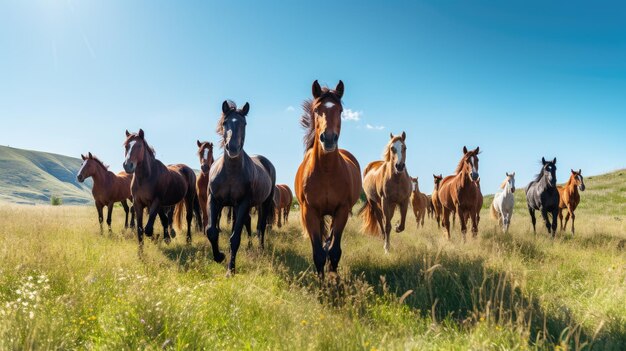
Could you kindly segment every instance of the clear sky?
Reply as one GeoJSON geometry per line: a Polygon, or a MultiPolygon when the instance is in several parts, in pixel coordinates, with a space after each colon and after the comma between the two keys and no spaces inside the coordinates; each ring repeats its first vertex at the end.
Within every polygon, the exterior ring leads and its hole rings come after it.
{"type": "Polygon", "coordinates": [[[186,163],[197,169],[196,139],[216,141],[215,126],[224,99],[251,103],[245,151],[265,155],[276,165],[279,182],[291,185],[302,156],[302,131],[298,123],[301,102],[310,96],[313,79],[332,87],[341,79],[345,82],[344,105],[350,119],[343,122],[339,145],[355,154],[362,166],[379,158],[390,134],[407,133],[407,164],[410,175],[419,175],[422,191],[432,191],[432,173],[451,174],[459,159],[463,145],[481,147],[480,170],[484,193],[494,192],[507,171],[517,171],[517,187],[523,187],[538,170],[541,157],[558,157],[558,181],[565,181],[570,168],[582,168],[585,175],[596,174],[626,166],[626,8],[625,2],[531,1],[335,1],[331,2],[295,1],[80,1],[74,0],[0,1],[0,143],[4,145],[76,156],[91,150],[117,171],[122,169],[124,130],[142,129],[164,163],[186,163]]]}

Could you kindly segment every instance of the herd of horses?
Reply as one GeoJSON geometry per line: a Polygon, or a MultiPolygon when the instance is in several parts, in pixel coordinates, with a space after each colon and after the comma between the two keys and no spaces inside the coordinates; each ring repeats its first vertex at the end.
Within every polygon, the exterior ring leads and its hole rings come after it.
{"type": "MultiPolygon", "coordinates": [[[[197,141],[200,170],[198,175],[188,166],[183,164],[165,165],[156,158],[154,149],[148,144],[143,130],[125,135],[123,172],[116,174],[110,172],[105,164],[92,154],[81,155],[83,162],[77,175],[79,183],[90,177],[94,180],[92,190],[101,227],[103,220],[103,207],[107,207],[107,223],[110,229],[113,204],[120,201],[126,214],[125,225],[135,227],[141,249],[144,236],[153,237],[155,220],[158,216],[163,228],[163,237],[166,244],[177,235],[175,229],[181,228],[183,212],[185,213],[187,243],[191,242],[192,222],[195,215],[198,230],[203,231],[211,244],[214,260],[221,263],[227,257],[219,249],[220,218],[225,208],[232,225],[229,238],[230,256],[227,266],[227,274],[233,274],[243,229],[251,236],[251,211],[256,211],[258,218],[255,231],[262,249],[267,226],[287,224],[294,196],[288,185],[276,183],[276,169],[269,159],[261,155],[249,155],[244,149],[247,120],[250,106],[247,102],[239,109],[232,100],[223,102],[216,130],[223,156],[213,159],[213,143],[197,141]],[[144,226],[144,212],[148,216],[144,226]]],[[[434,175],[434,189],[431,195],[421,193],[418,178],[409,177],[406,167],[406,133],[390,135],[381,160],[370,162],[361,174],[359,162],[351,153],[338,147],[343,109],[344,84],[341,80],[333,90],[313,81],[312,98],[305,101],[300,122],[305,131],[304,140],[305,152],[295,178],[295,193],[299,206],[302,227],[310,239],[317,274],[323,277],[327,265],[330,272],[336,272],[342,253],[341,240],[344,229],[355,205],[363,192],[366,198],[358,214],[363,218],[363,232],[383,236],[385,252],[389,252],[393,216],[398,207],[401,219],[394,230],[399,233],[405,229],[407,212],[411,204],[419,227],[427,216],[443,227],[448,240],[457,216],[464,241],[470,222],[472,237],[477,237],[483,200],[479,174],[479,146],[472,150],[463,147],[463,153],[454,173],[448,176],[434,175]]],[[[535,211],[539,210],[549,233],[555,237],[558,217],[563,231],[571,216],[571,229],[574,234],[575,210],[580,200],[579,190],[584,192],[585,186],[581,171],[572,171],[569,181],[563,187],[556,187],[556,158],[551,161],[542,160],[542,169],[526,189],[527,204],[534,231],[536,222],[535,211]],[[564,221],[561,213],[568,210],[564,221]]],[[[508,231],[514,207],[515,173],[507,174],[490,207],[491,216],[498,221],[504,233],[508,231]]]]}

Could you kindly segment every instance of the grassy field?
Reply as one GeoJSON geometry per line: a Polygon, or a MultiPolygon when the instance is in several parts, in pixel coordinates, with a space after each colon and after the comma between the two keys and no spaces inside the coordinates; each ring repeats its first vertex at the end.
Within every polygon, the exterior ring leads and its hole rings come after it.
{"type": "MultiPolygon", "coordinates": [[[[140,258],[133,232],[122,230],[123,215],[118,208],[114,214],[113,232],[101,234],[93,207],[0,205],[0,349],[315,349],[375,350],[414,349],[626,349],[626,171],[586,179],[587,188],[577,215],[577,236],[561,233],[556,240],[548,239],[543,228],[533,236],[520,187],[510,235],[501,235],[496,229],[487,211],[483,209],[479,238],[462,243],[457,229],[449,243],[432,220],[427,220],[425,228],[416,229],[414,216],[410,213],[406,232],[392,235],[392,253],[384,255],[382,239],[360,234],[360,219],[352,217],[345,232],[339,280],[328,279],[321,284],[314,275],[309,241],[302,236],[298,213],[292,213],[290,225],[270,232],[265,252],[260,252],[256,238],[249,249],[245,238],[238,259],[238,275],[226,279],[224,266],[213,262],[209,243],[199,232],[189,247],[180,236],[172,244],[148,243],[140,258]]],[[[227,244],[227,236],[221,236],[221,244],[227,244]]]]}

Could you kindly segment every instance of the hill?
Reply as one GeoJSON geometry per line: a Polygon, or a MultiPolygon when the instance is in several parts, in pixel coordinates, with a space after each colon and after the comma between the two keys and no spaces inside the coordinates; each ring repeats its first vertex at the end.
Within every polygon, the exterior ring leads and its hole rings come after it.
{"type": "Polygon", "coordinates": [[[81,159],[49,153],[19,149],[4,146],[0,146],[0,201],[21,204],[48,204],[52,195],[62,198],[64,204],[86,204],[92,202],[91,187],[91,179],[82,184],[76,181],[76,174],[82,163],[81,159]]]}

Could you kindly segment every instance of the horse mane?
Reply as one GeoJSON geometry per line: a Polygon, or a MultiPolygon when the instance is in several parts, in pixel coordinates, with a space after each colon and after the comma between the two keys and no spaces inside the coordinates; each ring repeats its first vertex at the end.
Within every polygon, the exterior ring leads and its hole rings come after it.
{"type": "Polygon", "coordinates": [[[300,119],[300,123],[301,127],[305,130],[305,134],[303,138],[303,143],[305,148],[305,152],[313,147],[315,139],[315,119],[313,113],[313,105],[316,100],[322,100],[328,98],[332,99],[336,104],[342,105],[341,99],[337,95],[335,91],[330,89],[326,87],[322,87],[322,93],[319,98],[315,99],[306,99],[302,104],[303,113],[300,119]]]}
{"type": "Polygon", "coordinates": [[[455,173],[458,174],[463,170],[464,164],[466,160],[470,157],[478,155],[473,151],[475,150],[471,150],[464,154],[460,161],[459,162],[455,170],[455,173]]]}
{"type": "Polygon", "coordinates": [[[506,185],[508,182],[508,176],[502,183],[500,186],[500,189],[504,189],[506,185]]]}
{"type": "MultiPolygon", "coordinates": [[[[216,128],[216,132],[221,138],[220,143],[220,147],[223,148],[225,144],[224,134],[224,130],[223,125],[225,121],[227,115],[222,112],[217,124],[216,128]]],[[[231,109],[236,109],[237,107],[235,102],[231,100],[226,100],[228,104],[231,109]]]]}
{"type": "Polygon", "coordinates": [[[385,161],[390,161],[391,159],[391,150],[390,146],[394,143],[399,140],[401,140],[401,136],[394,136],[394,138],[390,138],[390,139],[383,152],[383,154],[382,156],[385,161]]]}
{"type": "Polygon", "coordinates": [[[91,156],[93,157],[89,158],[93,160],[98,164],[106,170],[108,170],[109,166],[109,165],[104,164],[99,158],[94,155],[91,156]]]}

